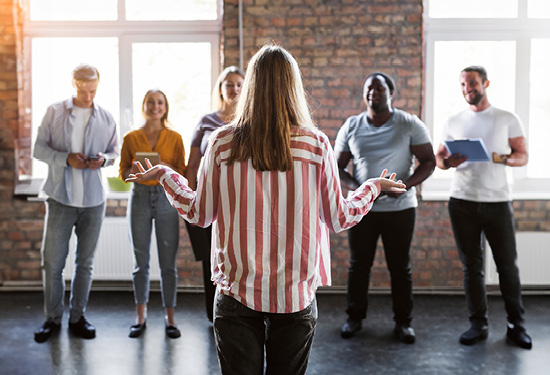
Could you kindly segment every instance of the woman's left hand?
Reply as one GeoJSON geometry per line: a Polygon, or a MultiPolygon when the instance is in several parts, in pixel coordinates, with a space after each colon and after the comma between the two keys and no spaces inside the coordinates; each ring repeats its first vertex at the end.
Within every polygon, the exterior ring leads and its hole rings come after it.
{"type": "Polygon", "coordinates": [[[389,178],[385,177],[388,172],[385,168],[381,174],[380,178],[372,180],[378,180],[380,183],[382,191],[390,192],[401,193],[406,191],[406,186],[401,180],[395,181],[396,175],[395,173],[392,173],[389,178]]]}

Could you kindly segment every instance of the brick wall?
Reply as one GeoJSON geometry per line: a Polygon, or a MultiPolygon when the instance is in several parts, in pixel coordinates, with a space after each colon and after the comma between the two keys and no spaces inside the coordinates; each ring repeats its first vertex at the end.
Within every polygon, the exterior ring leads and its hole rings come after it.
{"type": "MultiPolygon", "coordinates": [[[[382,70],[394,76],[398,88],[394,106],[420,116],[422,104],[422,0],[243,0],[244,36],[244,55],[246,60],[264,43],[273,40],[287,48],[297,59],[301,66],[315,119],[321,128],[333,141],[338,129],[347,116],[365,110],[361,99],[363,79],[372,71],[382,70]]],[[[44,208],[42,203],[31,202],[13,197],[18,138],[25,133],[18,133],[19,123],[24,120],[24,113],[18,114],[17,110],[28,96],[18,82],[18,47],[14,26],[13,0],[0,0],[0,246],[0,281],[40,281],[40,248],[42,236],[44,208]]],[[[417,224],[411,252],[414,283],[415,287],[434,288],[460,288],[462,284],[461,268],[451,231],[445,202],[421,202],[417,214],[417,224]]],[[[550,231],[550,201],[519,201],[514,203],[518,231],[550,231]]],[[[239,65],[238,17],[237,0],[226,0],[224,6],[223,65],[239,65]]],[[[180,285],[197,286],[202,285],[200,263],[194,261],[185,228],[182,223],[180,250],[178,260],[180,285]]],[[[343,287],[346,283],[349,255],[346,233],[331,236],[333,260],[333,285],[343,287]]],[[[387,288],[389,281],[383,255],[378,253],[371,278],[374,286],[387,288]]],[[[124,216],[126,209],[126,200],[109,200],[107,210],[107,216],[124,216]]]]}

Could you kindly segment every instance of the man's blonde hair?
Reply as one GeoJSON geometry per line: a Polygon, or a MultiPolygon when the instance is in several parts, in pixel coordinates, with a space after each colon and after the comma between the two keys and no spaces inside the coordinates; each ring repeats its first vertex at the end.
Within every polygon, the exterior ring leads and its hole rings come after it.
{"type": "Polygon", "coordinates": [[[79,83],[92,81],[95,80],[99,81],[100,76],[98,70],[93,66],[86,64],[81,64],[74,69],[72,73],[72,77],[73,85],[78,85],[79,83]]]}

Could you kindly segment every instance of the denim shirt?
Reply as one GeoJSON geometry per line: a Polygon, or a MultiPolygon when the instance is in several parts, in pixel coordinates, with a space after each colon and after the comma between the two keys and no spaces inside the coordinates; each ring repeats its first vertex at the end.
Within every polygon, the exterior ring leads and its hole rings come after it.
{"type": "MultiPolygon", "coordinates": [[[[72,112],[74,106],[72,98],[52,104],[48,109],[39,128],[33,154],[35,158],[48,164],[48,174],[41,190],[48,197],[60,203],[71,206],[72,197],[72,172],[73,168],[67,165],[67,158],[71,150],[71,140],[75,117],[72,112]]],[[[110,113],[93,102],[93,111],[85,132],[84,155],[89,156],[102,155],[105,159],[104,167],[113,165],[115,160],[119,155],[118,135],[115,121],[110,113]]],[[[84,188],[84,198],[83,202],[85,207],[92,207],[102,204],[105,200],[105,193],[102,181],[101,169],[93,170],[88,168],[83,170],[84,188]]]]}

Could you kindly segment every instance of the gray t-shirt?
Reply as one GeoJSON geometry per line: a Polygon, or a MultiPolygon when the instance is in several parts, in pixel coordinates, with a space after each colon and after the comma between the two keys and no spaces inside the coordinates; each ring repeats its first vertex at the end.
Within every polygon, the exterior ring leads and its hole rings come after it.
{"type": "Polygon", "coordinates": [[[216,112],[211,112],[213,113],[208,114],[201,118],[201,119],[195,128],[191,143],[191,147],[199,147],[201,152],[201,156],[204,156],[204,154],[208,145],[209,138],[212,133],[220,127],[226,125],[219,117],[216,112]]]}
{"type": "MultiPolygon", "coordinates": [[[[411,147],[431,142],[428,131],[424,123],[416,116],[395,108],[392,115],[386,123],[379,127],[370,124],[366,112],[348,118],[339,130],[335,144],[335,152],[348,152],[352,153],[353,174],[355,179],[361,183],[370,178],[379,177],[385,167],[390,173],[395,172],[398,179],[405,181],[414,173],[414,156],[411,151],[411,147]]],[[[399,211],[417,206],[416,189],[413,187],[398,198],[391,198],[383,195],[375,201],[372,211],[384,212],[399,211]]]]}

